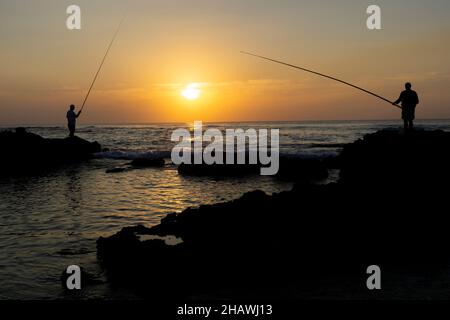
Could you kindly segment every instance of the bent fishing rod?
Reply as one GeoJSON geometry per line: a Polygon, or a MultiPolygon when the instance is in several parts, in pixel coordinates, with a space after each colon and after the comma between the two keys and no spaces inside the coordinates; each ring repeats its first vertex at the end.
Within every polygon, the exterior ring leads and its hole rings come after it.
{"type": "Polygon", "coordinates": [[[359,90],[376,97],[397,107],[401,109],[402,107],[396,104],[392,104],[394,103],[388,99],[368,90],[355,85],[343,80],[321,73],[308,69],[291,64],[263,56],[248,52],[244,51],[239,51],[243,54],[249,55],[276,63],[294,68],[307,72],[320,76],[339,82],[359,90]]]}
{"type": "Polygon", "coordinates": [[[107,48],[107,50],[104,56],[96,73],[88,91],[85,97],[80,110],[80,114],[82,112],[89,97],[92,89],[96,81],[105,61],[112,46],[120,30],[124,20],[125,20],[125,16],[124,16],[121,21],[116,31],[115,32],[113,37],[107,48]]]}

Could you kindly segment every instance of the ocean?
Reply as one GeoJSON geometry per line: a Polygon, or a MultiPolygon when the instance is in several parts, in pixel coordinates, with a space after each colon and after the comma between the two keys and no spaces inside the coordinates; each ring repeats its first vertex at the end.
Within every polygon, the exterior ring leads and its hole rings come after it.
{"type": "MultiPolygon", "coordinates": [[[[108,175],[105,170],[125,165],[132,159],[140,157],[164,157],[169,160],[171,150],[176,143],[170,141],[171,132],[178,128],[190,128],[192,124],[149,124],[145,125],[100,125],[80,126],[77,135],[90,141],[98,141],[107,151],[99,153],[93,160],[80,164],[67,165],[35,176],[7,178],[0,178],[0,299],[72,299],[74,295],[68,295],[62,288],[60,277],[67,266],[74,264],[82,266],[86,271],[102,280],[106,280],[96,257],[96,241],[98,237],[112,235],[124,227],[140,224],[151,226],[157,224],[166,214],[205,204],[228,201],[239,197],[246,192],[259,189],[269,194],[291,189],[293,183],[281,182],[271,177],[258,176],[216,179],[201,177],[187,177],[178,175],[176,167],[169,164],[162,168],[135,169],[108,175]]],[[[402,124],[398,121],[319,121],[309,122],[208,123],[203,128],[217,128],[223,131],[228,128],[280,129],[280,154],[308,158],[328,157],[338,154],[343,144],[352,142],[366,134],[382,129],[398,129],[402,124]]],[[[130,291],[114,289],[106,283],[85,288],[76,298],[90,299],[99,298],[117,299],[122,298],[132,299],[137,297],[130,291]]],[[[65,126],[27,127],[28,131],[50,138],[61,138],[68,134],[65,126]]],[[[450,130],[450,121],[445,120],[416,122],[418,128],[450,130]]],[[[29,161],[33,161],[40,154],[31,154],[29,161]]]]}

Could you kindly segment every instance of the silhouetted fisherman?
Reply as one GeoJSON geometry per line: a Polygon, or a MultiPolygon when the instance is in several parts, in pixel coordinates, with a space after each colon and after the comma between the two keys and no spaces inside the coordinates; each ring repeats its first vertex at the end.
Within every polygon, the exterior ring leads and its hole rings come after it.
{"type": "Polygon", "coordinates": [[[67,113],[68,126],[69,130],[69,136],[72,137],[75,135],[76,125],[76,119],[80,116],[81,112],[81,110],[77,113],[75,113],[75,107],[74,105],[70,105],[70,109],[67,113]]]}
{"type": "Polygon", "coordinates": [[[402,118],[404,122],[404,127],[405,131],[413,130],[414,124],[413,126],[413,121],[415,118],[415,108],[419,103],[419,99],[417,93],[410,88],[412,87],[411,83],[405,83],[405,91],[401,92],[400,96],[393,104],[395,105],[401,102],[402,108],[402,118]]]}

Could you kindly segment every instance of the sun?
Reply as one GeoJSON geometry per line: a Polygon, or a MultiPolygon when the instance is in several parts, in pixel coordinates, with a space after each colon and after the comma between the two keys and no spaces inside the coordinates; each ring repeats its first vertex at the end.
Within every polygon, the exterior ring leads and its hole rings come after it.
{"type": "Polygon", "coordinates": [[[181,92],[181,94],[185,99],[190,100],[195,100],[199,98],[200,97],[201,91],[199,88],[199,84],[197,83],[189,83],[181,92]]]}

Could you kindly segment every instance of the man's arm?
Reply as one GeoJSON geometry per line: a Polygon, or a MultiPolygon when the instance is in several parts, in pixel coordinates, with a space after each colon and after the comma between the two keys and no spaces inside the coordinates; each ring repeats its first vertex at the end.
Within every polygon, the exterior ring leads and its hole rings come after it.
{"type": "Polygon", "coordinates": [[[403,100],[403,95],[401,94],[399,98],[394,102],[391,104],[396,105],[399,103],[403,100]]]}
{"type": "Polygon", "coordinates": [[[80,115],[82,111],[81,110],[77,113],[76,117],[78,118],[80,115]]]}

